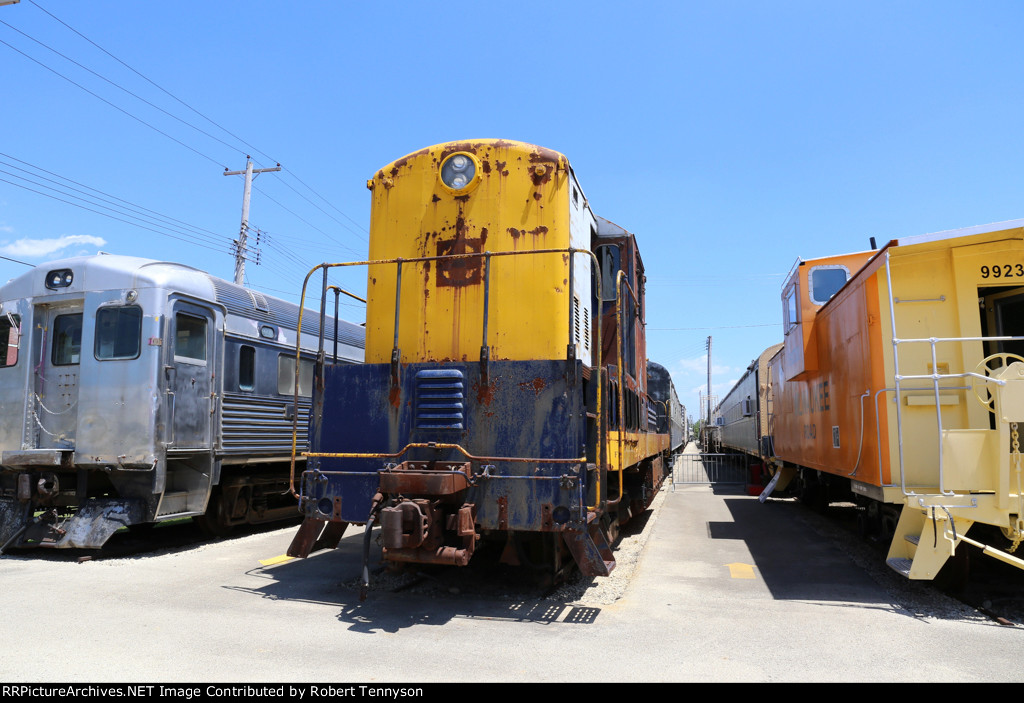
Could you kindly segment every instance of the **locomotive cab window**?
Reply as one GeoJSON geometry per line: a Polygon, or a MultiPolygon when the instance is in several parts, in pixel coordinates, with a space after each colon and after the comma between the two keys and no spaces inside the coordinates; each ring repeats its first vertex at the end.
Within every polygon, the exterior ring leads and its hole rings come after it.
{"type": "Polygon", "coordinates": [[[14,366],[17,364],[20,339],[20,316],[8,313],[8,314],[0,318],[0,349],[4,350],[0,357],[0,368],[14,366]]]}
{"type": "Polygon", "coordinates": [[[821,305],[827,302],[843,287],[849,278],[849,271],[845,266],[837,265],[824,265],[811,268],[809,275],[810,301],[816,305],[821,305]]]}
{"type": "Polygon", "coordinates": [[[194,364],[205,365],[207,357],[207,323],[205,319],[177,312],[175,319],[175,345],[174,354],[175,360],[194,364]]]}
{"type": "Polygon", "coordinates": [[[54,366],[78,365],[80,361],[82,326],[83,314],[72,314],[60,315],[55,318],[53,328],[53,345],[51,361],[54,366]]]}
{"type": "Polygon", "coordinates": [[[616,289],[617,275],[620,269],[620,255],[618,247],[614,245],[602,245],[597,248],[597,257],[601,267],[601,294],[604,301],[615,301],[617,293],[616,289]]]}
{"type": "Polygon", "coordinates": [[[124,306],[120,307],[104,307],[97,310],[96,317],[96,325],[94,355],[97,360],[135,359],[139,357],[141,348],[142,310],[137,306],[124,306]]]}

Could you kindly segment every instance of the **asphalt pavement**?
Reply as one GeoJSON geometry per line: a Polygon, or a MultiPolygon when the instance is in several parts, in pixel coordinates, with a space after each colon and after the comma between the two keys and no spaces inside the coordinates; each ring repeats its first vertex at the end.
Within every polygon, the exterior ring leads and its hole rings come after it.
{"type": "MultiPolygon", "coordinates": [[[[662,490],[646,523],[644,548],[622,583],[622,596],[612,602],[570,601],[521,592],[479,592],[470,588],[373,590],[365,601],[358,600],[362,536],[353,530],[335,550],[318,552],[304,560],[282,559],[295,527],[139,556],[86,561],[18,554],[0,557],[3,616],[0,620],[0,682],[292,682],[304,684],[452,682],[926,682],[1021,681],[1024,628],[1002,626],[952,602],[948,611],[920,611],[874,577],[833,542],[808,527],[795,502],[761,501],[738,490],[681,484],[662,490]]],[[[445,582],[459,582],[456,571],[445,582]]]]}

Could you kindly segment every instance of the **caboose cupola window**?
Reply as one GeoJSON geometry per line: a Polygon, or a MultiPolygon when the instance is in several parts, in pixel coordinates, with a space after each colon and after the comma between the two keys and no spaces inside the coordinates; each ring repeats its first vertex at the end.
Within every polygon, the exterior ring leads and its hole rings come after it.
{"type": "Polygon", "coordinates": [[[809,271],[810,291],[811,302],[817,305],[821,305],[829,301],[847,281],[850,276],[849,270],[843,265],[823,265],[814,267],[809,271]]]}

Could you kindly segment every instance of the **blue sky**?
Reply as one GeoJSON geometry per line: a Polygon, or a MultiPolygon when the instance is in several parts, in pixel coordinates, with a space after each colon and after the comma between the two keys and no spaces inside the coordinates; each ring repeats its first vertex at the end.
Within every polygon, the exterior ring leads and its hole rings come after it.
{"type": "MultiPolygon", "coordinates": [[[[668,367],[690,414],[697,414],[698,392],[706,390],[705,340],[712,336],[713,395],[723,395],[762,350],[781,339],[780,285],[795,259],[858,251],[876,241],[1023,217],[1024,74],[1018,41],[1024,26],[1024,5],[1018,2],[871,1],[557,2],[476,3],[190,0],[162,3],[115,0],[25,0],[0,10],[0,255],[32,263],[95,250],[180,261],[232,279],[231,241],[239,229],[243,181],[222,171],[243,169],[249,153],[259,169],[280,162],[284,170],[256,178],[249,223],[261,231],[260,262],[247,264],[247,281],[256,288],[294,299],[309,268],[318,263],[365,257],[369,203],[365,182],[380,166],[425,146],[454,139],[500,137],[540,144],[568,155],[594,211],[637,234],[648,275],[649,357],[668,367]],[[112,213],[71,198],[90,188],[120,206],[112,213]],[[125,205],[162,215],[159,225],[126,223],[125,205]],[[57,194],[54,180],[80,190],[57,194]]],[[[0,258],[0,281],[29,269],[0,258]]],[[[357,290],[365,285],[358,274],[344,274],[335,282],[357,290]]]]}

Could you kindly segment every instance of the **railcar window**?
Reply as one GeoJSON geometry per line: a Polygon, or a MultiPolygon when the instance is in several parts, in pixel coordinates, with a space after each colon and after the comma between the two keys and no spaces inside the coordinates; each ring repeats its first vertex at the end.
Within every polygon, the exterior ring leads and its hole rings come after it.
{"type": "Polygon", "coordinates": [[[187,362],[205,362],[207,358],[206,325],[206,319],[178,313],[175,318],[175,348],[174,353],[175,359],[181,359],[187,362]]]}
{"type": "Polygon", "coordinates": [[[83,315],[79,313],[56,316],[53,327],[53,335],[52,362],[54,366],[62,366],[79,364],[80,360],[82,327],[83,315]]]}
{"type": "Polygon", "coordinates": [[[844,266],[829,265],[812,268],[809,273],[811,300],[815,305],[821,305],[827,302],[845,284],[849,277],[849,272],[844,266]]]}
{"type": "Polygon", "coordinates": [[[0,357],[0,367],[11,367],[17,364],[20,339],[20,316],[9,313],[0,319],[0,348],[4,351],[0,357]]]}
{"type": "Polygon", "coordinates": [[[239,357],[238,381],[240,390],[249,391],[254,390],[255,380],[255,351],[254,347],[248,346],[240,346],[239,357]]]}
{"type": "MultiPolygon", "coordinates": [[[[278,360],[278,393],[284,395],[294,395],[295,391],[294,385],[295,377],[295,357],[281,353],[278,360]]],[[[312,393],[314,364],[312,360],[301,359],[299,371],[299,395],[303,397],[310,397],[312,393]]]]}
{"type": "Polygon", "coordinates": [[[122,307],[103,307],[98,309],[96,316],[96,334],[94,348],[95,358],[99,360],[134,359],[139,357],[141,349],[142,312],[139,306],[124,306],[122,307]]]}

